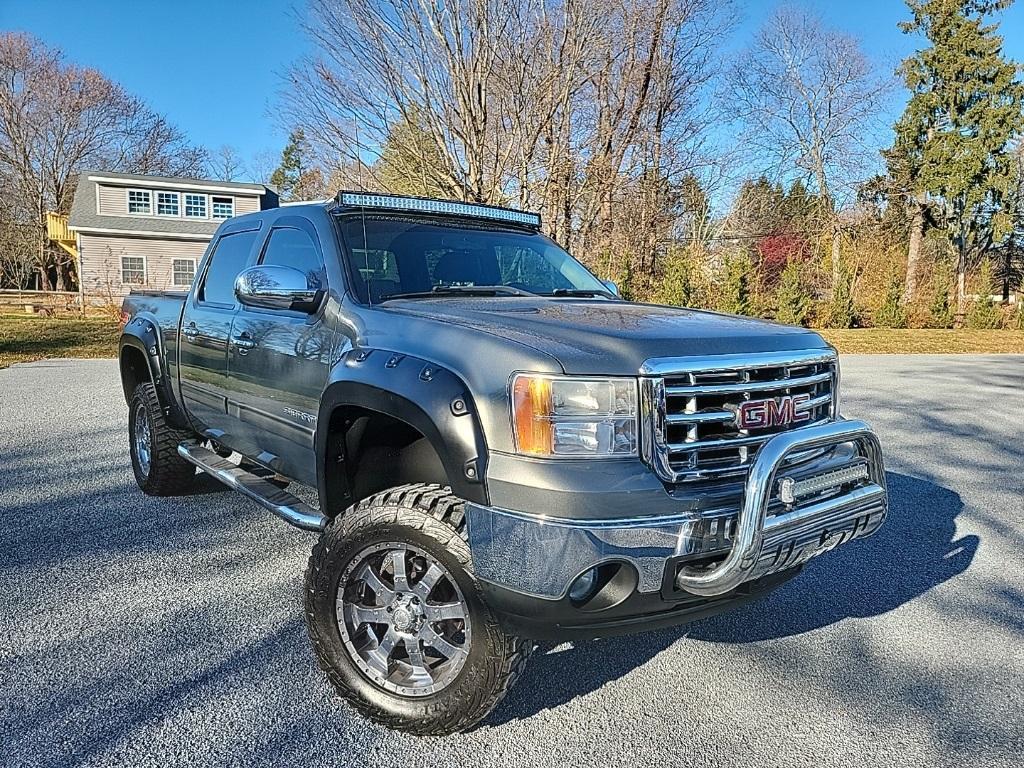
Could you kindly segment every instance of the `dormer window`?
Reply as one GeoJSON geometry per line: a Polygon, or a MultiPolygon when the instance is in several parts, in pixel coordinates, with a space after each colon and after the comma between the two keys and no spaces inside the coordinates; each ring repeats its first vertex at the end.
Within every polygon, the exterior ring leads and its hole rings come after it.
{"type": "Polygon", "coordinates": [[[173,216],[179,216],[179,194],[176,192],[157,192],[157,211],[158,215],[173,216]]]}
{"type": "Polygon", "coordinates": [[[128,190],[127,196],[128,214],[150,214],[152,209],[151,204],[151,193],[147,190],[128,190]]]}
{"type": "Polygon", "coordinates": [[[231,218],[234,214],[234,199],[231,197],[219,197],[215,196],[211,198],[212,212],[213,219],[226,219],[231,218]]]}
{"type": "Polygon", "coordinates": [[[190,194],[186,193],[184,196],[184,213],[185,217],[194,218],[207,218],[207,196],[203,194],[190,194]]]}

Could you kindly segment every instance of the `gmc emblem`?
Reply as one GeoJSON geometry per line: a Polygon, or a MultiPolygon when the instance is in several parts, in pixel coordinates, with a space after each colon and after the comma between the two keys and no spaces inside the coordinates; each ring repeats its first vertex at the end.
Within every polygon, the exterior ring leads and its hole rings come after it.
{"type": "Polygon", "coordinates": [[[806,405],[811,399],[810,394],[798,394],[769,399],[743,402],[737,409],[736,422],[739,428],[745,430],[787,426],[807,421],[812,417],[806,405]]]}

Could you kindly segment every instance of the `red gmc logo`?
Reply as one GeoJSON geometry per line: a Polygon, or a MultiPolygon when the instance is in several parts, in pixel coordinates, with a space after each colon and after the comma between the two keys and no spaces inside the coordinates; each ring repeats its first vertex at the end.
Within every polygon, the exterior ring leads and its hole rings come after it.
{"type": "Polygon", "coordinates": [[[740,429],[762,429],[785,426],[807,421],[812,417],[806,405],[811,399],[809,394],[786,395],[779,398],[743,402],[737,409],[736,422],[740,429]]]}

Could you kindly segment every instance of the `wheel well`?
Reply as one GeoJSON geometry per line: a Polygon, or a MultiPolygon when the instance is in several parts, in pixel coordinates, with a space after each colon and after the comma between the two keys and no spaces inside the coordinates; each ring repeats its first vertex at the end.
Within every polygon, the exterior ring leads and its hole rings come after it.
{"type": "Polygon", "coordinates": [[[435,449],[424,435],[406,422],[384,413],[353,406],[338,408],[332,413],[327,444],[328,455],[325,467],[327,498],[323,507],[331,515],[337,514],[346,507],[385,489],[409,483],[434,483],[450,485],[444,466],[435,449]]]}
{"type": "Polygon", "coordinates": [[[120,356],[120,370],[123,389],[126,401],[130,401],[132,394],[139,383],[151,381],[151,375],[146,358],[142,352],[134,347],[125,345],[122,349],[120,356]]]}

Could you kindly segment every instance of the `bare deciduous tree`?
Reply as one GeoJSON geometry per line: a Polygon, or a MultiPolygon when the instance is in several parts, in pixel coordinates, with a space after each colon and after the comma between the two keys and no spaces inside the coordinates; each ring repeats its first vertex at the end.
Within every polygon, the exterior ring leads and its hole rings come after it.
{"type": "Polygon", "coordinates": [[[245,165],[237,151],[234,147],[225,144],[211,152],[208,171],[213,178],[225,181],[237,181],[245,172],[245,165]]]}
{"type": "Polygon", "coordinates": [[[655,245],[670,229],[672,187],[700,164],[701,137],[710,122],[705,89],[714,68],[709,64],[728,9],[710,0],[509,0],[449,0],[437,3],[420,0],[313,0],[307,29],[319,53],[292,70],[283,98],[289,127],[301,127],[327,168],[354,167],[362,186],[381,188],[409,179],[412,189],[469,200],[514,204],[543,211],[548,232],[567,247],[581,246],[582,257],[605,272],[653,272],[655,245]]]}
{"type": "Polygon", "coordinates": [[[784,7],[773,15],[727,72],[727,101],[745,129],[741,138],[763,169],[783,176],[797,170],[813,180],[820,203],[821,226],[832,238],[832,277],[834,286],[842,279],[840,260],[841,231],[835,208],[854,195],[856,183],[864,177],[865,165],[877,157],[871,141],[878,127],[879,107],[892,87],[892,78],[880,77],[871,61],[864,55],[856,39],[824,27],[818,19],[797,7],[784,7]]]}

